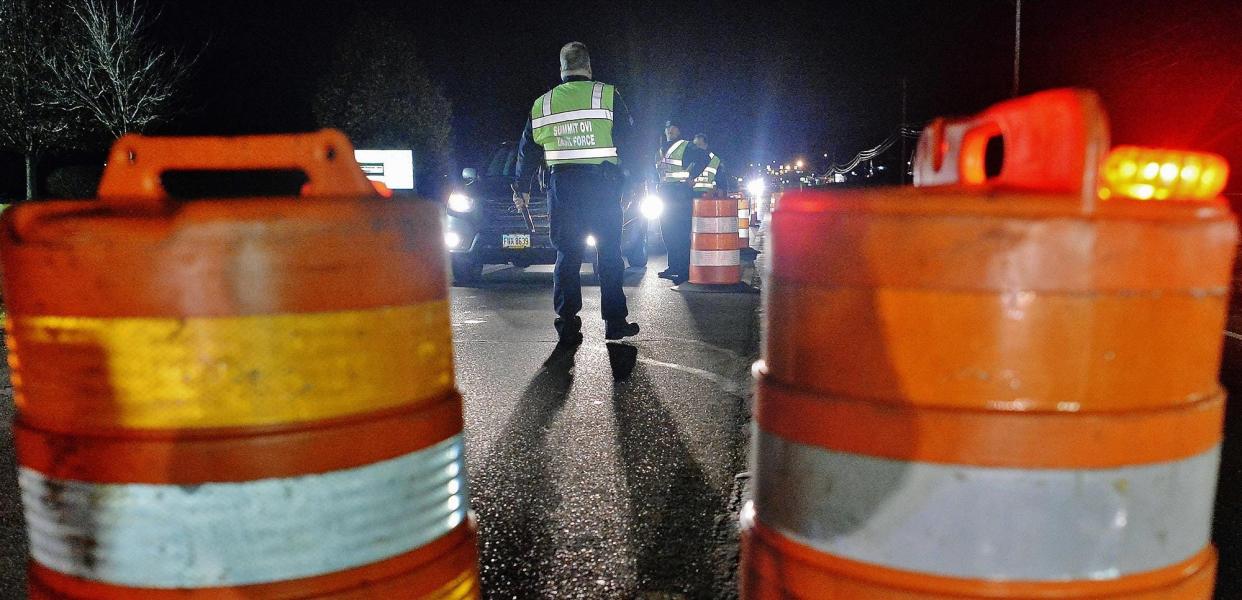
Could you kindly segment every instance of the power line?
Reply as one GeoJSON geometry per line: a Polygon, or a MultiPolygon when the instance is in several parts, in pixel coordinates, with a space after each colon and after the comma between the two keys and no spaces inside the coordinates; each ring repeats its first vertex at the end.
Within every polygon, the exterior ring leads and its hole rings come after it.
{"type": "Polygon", "coordinates": [[[1011,97],[1018,97],[1020,86],[1020,64],[1021,42],[1021,16],[1022,0],[1015,0],[1015,19],[1014,52],[1013,77],[1011,97]]]}

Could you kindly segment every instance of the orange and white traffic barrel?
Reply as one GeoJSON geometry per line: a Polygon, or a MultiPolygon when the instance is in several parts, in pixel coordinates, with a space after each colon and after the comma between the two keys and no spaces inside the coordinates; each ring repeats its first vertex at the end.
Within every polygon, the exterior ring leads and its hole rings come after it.
{"type": "Polygon", "coordinates": [[[1225,399],[1216,377],[1238,226],[1220,199],[1147,202],[1097,195],[1097,173],[1108,143],[1106,120],[1094,94],[1059,89],[999,104],[971,120],[934,122],[923,134],[915,167],[924,187],[789,194],[772,218],[766,294],[764,360],[757,368],[754,500],[743,516],[742,597],[872,600],[1069,599],[1206,600],[1211,597],[1217,558],[1210,537],[1225,399]],[[1003,135],[1005,155],[999,174],[987,178],[983,157],[988,138],[1003,135]]]}
{"type": "Polygon", "coordinates": [[[750,200],[744,196],[737,197],[738,207],[738,223],[739,249],[746,249],[750,248],[750,234],[751,222],[750,224],[751,211],[750,200]]]}
{"type": "Polygon", "coordinates": [[[150,599],[173,598],[478,598],[477,553],[463,460],[461,399],[455,388],[439,212],[434,202],[382,200],[358,168],[347,138],[331,130],[306,135],[227,138],[122,138],[113,146],[96,201],[55,201],[14,207],[0,218],[0,245],[17,415],[15,434],[21,492],[30,539],[32,598],[150,599]],[[168,198],[160,178],[171,171],[299,169],[310,179],[304,196],[176,201],[168,198]]]}
{"type": "Polygon", "coordinates": [[[741,277],[736,200],[724,198],[695,198],[693,206],[692,237],[689,282],[693,284],[717,285],[740,283],[741,277]]]}

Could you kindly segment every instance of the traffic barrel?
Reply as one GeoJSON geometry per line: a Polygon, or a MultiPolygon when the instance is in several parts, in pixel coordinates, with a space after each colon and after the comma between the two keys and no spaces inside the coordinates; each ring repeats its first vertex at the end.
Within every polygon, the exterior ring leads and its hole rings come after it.
{"type": "Polygon", "coordinates": [[[33,598],[149,599],[230,598],[478,598],[476,534],[469,512],[462,446],[462,410],[454,379],[439,207],[432,202],[380,199],[353,159],[353,149],[341,133],[327,130],[305,135],[226,138],[120,138],[111,151],[96,201],[55,201],[17,206],[0,217],[0,255],[17,414],[14,431],[21,491],[30,541],[30,591],[33,598]],[[310,180],[302,197],[171,200],[161,181],[172,172],[299,170],[310,180]]]}
{"type": "Polygon", "coordinates": [[[789,194],[772,218],[765,286],[766,339],[757,374],[754,501],[743,513],[742,593],[748,599],[786,598],[920,600],[1084,598],[1210,599],[1217,557],[1209,539],[1225,400],[1217,378],[1237,228],[1222,200],[1155,203],[1097,196],[1097,168],[1108,143],[1106,119],[1093,93],[1055,90],[999,104],[971,119],[932,122],[920,140],[915,169],[921,187],[789,194]],[[986,147],[999,134],[1005,150],[999,174],[987,178],[986,147]]]}
{"type": "Polygon", "coordinates": [[[688,282],[677,286],[677,290],[692,292],[753,292],[754,288],[741,282],[741,257],[739,245],[739,233],[738,204],[736,198],[704,198],[695,198],[693,208],[690,268],[688,282]]]}
{"type": "Polygon", "coordinates": [[[746,249],[750,248],[750,219],[751,215],[750,202],[744,195],[737,198],[738,206],[738,221],[739,249],[746,249]]]}

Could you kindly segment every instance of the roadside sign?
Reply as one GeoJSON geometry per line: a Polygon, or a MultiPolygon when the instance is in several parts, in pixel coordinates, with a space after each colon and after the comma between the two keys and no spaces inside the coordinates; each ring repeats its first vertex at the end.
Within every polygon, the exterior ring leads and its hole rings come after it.
{"type": "Polygon", "coordinates": [[[413,190],[414,184],[412,150],[393,150],[359,149],[354,151],[355,159],[368,179],[379,181],[392,190],[413,190]]]}

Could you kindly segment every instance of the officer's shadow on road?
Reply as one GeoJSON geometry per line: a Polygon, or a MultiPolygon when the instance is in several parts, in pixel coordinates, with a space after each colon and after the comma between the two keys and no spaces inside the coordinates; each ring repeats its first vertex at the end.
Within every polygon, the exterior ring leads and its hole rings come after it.
{"type": "Polygon", "coordinates": [[[632,362],[637,349],[621,344],[609,344],[610,359],[623,364],[630,358],[628,377],[613,384],[613,398],[621,462],[628,492],[631,515],[628,521],[634,546],[639,590],[643,592],[677,592],[693,598],[717,598],[718,562],[714,558],[721,549],[715,537],[715,518],[728,510],[726,497],[711,487],[701,466],[688,450],[674,418],[661,400],[643,367],[632,362]]]}
{"type": "MultiPolygon", "coordinates": [[[[636,287],[641,284],[646,274],[646,267],[627,267],[623,272],[622,287],[636,287]]],[[[600,282],[598,275],[592,271],[589,276],[583,272],[583,283],[587,283],[598,286],[600,282]]]]}
{"type": "Polygon", "coordinates": [[[521,394],[510,417],[481,467],[472,474],[473,508],[478,512],[482,539],[488,541],[481,549],[480,565],[483,586],[492,597],[534,598],[543,592],[541,574],[552,573],[556,548],[553,535],[552,516],[561,504],[561,497],[549,467],[553,458],[546,439],[550,425],[562,409],[572,386],[575,346],[559,344],[521,394]]]}
{"type": "Polygon", "coordinates": [[[634,346],[624,343],[608,342],[606,346],[608,354],[610,367],[613,375],[614,381],[619,382],[623,381],[629,378],[633,371],[637,363],[638,349],[634,346]]]}

